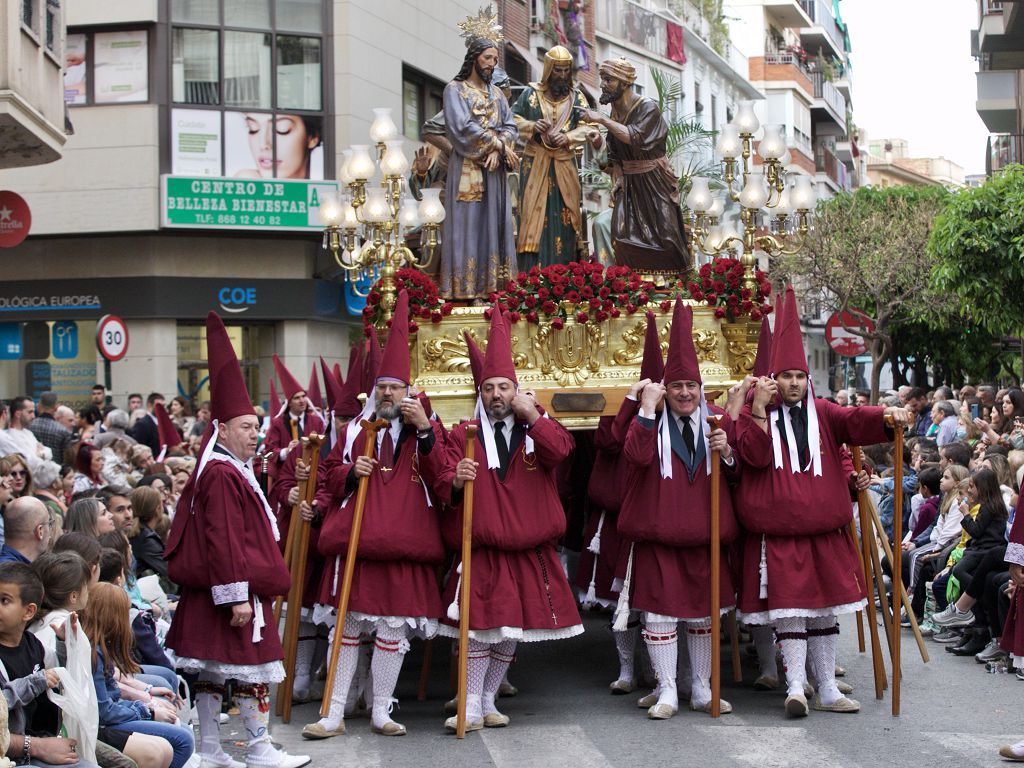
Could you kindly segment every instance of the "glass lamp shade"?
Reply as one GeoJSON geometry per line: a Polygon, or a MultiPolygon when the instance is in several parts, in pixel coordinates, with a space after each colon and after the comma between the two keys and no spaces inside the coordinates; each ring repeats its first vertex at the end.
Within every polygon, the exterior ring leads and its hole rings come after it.
{"type": "Polygon", "coordinates": [[[724,246],[728,241],[728,247],[736,251],[739,256],[744,252],[743,239],[743,232],[737,227],[735,223],[730,223],[722,226],[721,243],[724,246]]]}
{"type": "Polygon", "coordinates": [[[739,134],[739,130],[734,123],[730,123],[721,130],[716,143],[716,150],[724,159],[735,159],[742,151],[742,142],[739,134]]]}
{"type": "Polygon", "coordinates": [[[734,119],[734,123],[741,134],[755,134],[760,125],[759,121],[754,111],[753,101],[741,101],[734,119]]]}
{"type": "Polygon", "coordinates": [[[358,181],[365,182],[373,176],[375,168],[375,164],[369,153],[367,145],[353,145],[351,149],[352,153],[348,166],[348,173],[352,181],[358,181]]]}
{"type": "Polygon", "coordinates": [[[366,201],[363,207],[363,218],[368,222],[376,224],[387,222],[390,218],[390,209],[384,190],[380,188],[367,189],[366,201]]]}
{"type": "Polygon", "coordinates": [[[764,129],[764,135],[759,145],[758,152],[762,158],[766,160],[773,159],[778,159],[784,155],[787,151],[784,139],[781,134],[779,126],[768,126],[766,125],[764,129]]]}
{"type": "Polygon", "coordinates": [[[792,161],[792,156],[790,150],[787,148],[785,152],[779,157],[779,162],[782,167],[788,167],[792,161]]]}
{"type": "Polygon", "coordinates": [[[704,250],[708,253],[713,253],[720,249],[723,240],[724,232],[724,227],[721,225],[716,225],[709,228],[707,235],[704,242],[704,250]]]}
{"type": "Polygon", "coordinates": [[[687,194],[685,200],[686,206],[696,213],[706,213],[712,206],[713,202],[713,198],[710,191],[707,178],[702,177],[698,177],[694,176],[691,181],[691,189],[687,194]]]}
{"type": "Polygon", "coordinates": [[[768,191],[764,179],[763,173],[759,171],[751,171],[748,175],[747,181],[744,187],[740,193],[740,203],[743,207],[756,210],[761,208],[767,203],[768,197],[768,191]]]}
{"type": "Polygon", "coordinates": [[[337,224],[341,217],[341,206],[337,197],[331,194],[321,196],[320,203],[319,214],[322,221],[325,225],[329,226],[337,224]]]}
{"type": "Polygon", "coordinates": [[[812,210],[815,206],[817,196],[810,179],[808,176],[800,175],[795,178],[790,199],[791,204],[796,211],[807,211],[812,210]]]}
{"type": "Polygon", "coordinates": [[[408,198],[402,205],[399,211],[399,221],[402,226],[408,230],[416,228],[421,222],[419,214],[418,205],[415,200],[408,198]]]}
{"type": "Polygon", "coordinates": [[[780,196],[779,201],[775,207],[769,211],[770,215],[779,216],[787,216],[792,213],[793,209],[789,186],[783,190],[780,196]]]}
{"type": "Polygon", "coordinates": [[[381,161],[381,171],[385,176],[402,177],[409,172],[410,165],[409,161],[403,150],[403,141],[401,139],[385,141],[386,149],[383,159],[381,161]]]}
{"type": "Polygon", "coordinates": [[[340,226],[346,229],[357,229],[360,225],[355,208],[348,201],[341,203],[339,215],[339,222],[340,226]]]}
{"type": "Polygon", "coordinates": [[[342,151],[343,158],[338,170],[338,178],[341,183],[346,186],[354,180],[350,173],[350,164],[353,153],[352,149],[346,149],[342,151]]]}
{"type": "Polygon", "coordinates": [[[373,108],[374,117],[369,130],[369,134],[372,141],[376,143],[385,143],[398,137],[398,130],[391,116],[392,109],[388,108],[373,108]]]}
{"type": "Polygon", "coordinates": [[[708,217],[716,219],[720,218],[724,212],[725,207],[725,203],[723,198],[719,196],[714,196],[712,205],[707,212],[708,217]]]}
{"type": "Polygon", "coordinates": [[[422,198],[419,204],[418,212],[420,220],[425,224],[439,224],[445,220],[445,210],[439,198],[440,189],[422,189],[421,194],[422,198]]]}

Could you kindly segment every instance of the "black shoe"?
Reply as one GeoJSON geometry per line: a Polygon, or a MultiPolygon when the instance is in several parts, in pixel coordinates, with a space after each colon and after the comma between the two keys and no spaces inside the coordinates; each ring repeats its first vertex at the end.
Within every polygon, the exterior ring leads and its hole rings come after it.
{"type": "Polygon", "coordinates": [[[985,650],[990,639],[990,632],[986,629],[981,629],[974,632],[971,637],[965,645],[954,647],[951,652],[957,656],[973,656],[985,650]]]}
{"type": "Polygon", "coordinates": [[[960,640],[947,647],[947,652],[952,652],[955,650],[963,648],[971,642],[975,633],[977,628],[973,627],[967,627],[963,629],[960,640]]]}

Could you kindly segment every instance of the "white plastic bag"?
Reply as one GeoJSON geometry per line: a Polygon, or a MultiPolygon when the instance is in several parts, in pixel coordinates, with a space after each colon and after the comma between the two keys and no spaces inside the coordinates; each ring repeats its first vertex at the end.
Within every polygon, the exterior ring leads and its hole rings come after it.
{"type": "Polygon", "coordinates": [[[64,726],[68,737],[77,741],[77,752],[81,760],[96,763],[95,753],[98,725],[98,704],[92,674],[91,644],[82,629],[73,630],[70,617],[64,624],[67,657],[66,666],[54,668],[61,681],[61,694],[54,689],[47,690],[48,698],[61,709],[64,726]]]}

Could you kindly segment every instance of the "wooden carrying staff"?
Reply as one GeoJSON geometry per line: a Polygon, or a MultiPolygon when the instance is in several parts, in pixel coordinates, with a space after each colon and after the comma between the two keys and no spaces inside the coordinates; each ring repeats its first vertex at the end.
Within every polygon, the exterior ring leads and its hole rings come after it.
{"type": "MultiPolygon", "coordinates": [[[[887,420],[894,428],[895,433],[894,450],[894,490],[893,540],[899,548],[902,542],[903,478],[903,461],[904,431],[902,427],[891,420],[887,420]]],[[[901,649],[901,633],[898,607],[902,604],[902,600],[896,600],[892,616],[893,630],[891,638],[892,690],[892,715],[897,717],[900,713],[901,649]]],[[[902,588],[902,548],[899,557],[893,558],[890,552],[890,560],[893,588],[896,595],[900,595],[902,588]]],[[[884,531],[879,531],[882,538],[886,539],[884,531]]],[[[912,613],[908,605],[908,615],[912,613]]]]}
{"type": "MultiPolygon", "coordinates": [[[[710,570],[711,586],[710,595],[711,673],[711,717],[718,718],[721,713],[720,696],[721,682],[720,678],[721,656],[720,623],[720,510],[720,452],[713,449],[711,453],[710,524],[710,570]]],[[[709,428],[713,430],[718,427],[720,415],[708,415],[707,420],[709,428]]]]}
{"type": "MultiPolygon", "coordinates": [[[[334,634],[322,706],[320,712],[322,717],[328,717],[335,682],[338,660],[343,638],[343,630],[347,613],[352,583],[369,477],[365,476],[359,478],[352,524],[350,532],[341,592],[338,601],[334,634]]],[[[364,457],[372,458],[376,450],[376,435],[379,430],[388,426],[388,422],[382,419],[378,419],[372,422],[364,419],[359,423],[365,434],[364,457]]]]}
{"type": "MultiPolygon", "coordinates": [[[[294,549],[300,526],[300,518],[299,503],[292,507],[283,555],[286,568],[291,572],[294,549]]],[[[301,461],[309,467],[312,460],[313,447],[308,437],[301,438],[302,450],[301,461]]],[[[280,618],[284,596],[277,596],[274,602],[273,613],[275,628],[280,626],[280,618]]],[[[302,481],[298,482],[300,503],[306,496],[306,486],[302,481]]],[[[267,454],[264,454],[264,466],[267,462],[267,454]]],[[[276,714],[281,715],[280,711],[276,714]]]]}
{"type": "MultiPolygon", "coordinates": [[[[472,534],[473,496],[474,481],[467,480],[464,485],[463,494],[463,522],[461,560],[461,581],[459,599],[459,647],[456,734],[457,739],[464,739],[466,731],[468,673],[469,630],[470,614],[472,534]]],[[[468,425],[466,431],[466,442],[465,457],[471,461],[475,460],[475,449],[477,430],[476,425],[468,425]]]]}
{"type": "Polygon", "coordinates": [[[306,480],[299,482],[299,503],[293,506],[289,525],[289,535],[286,547],[286,558],[291,574],[291,587],[288,597],[288,611],[284,629],[285,680],[279,685],[276,705],[277,713],[286,724],[290,722],[299,630],[304,592],[311,526],[310,522],[301,518],[301,502],[312,505],[316,494],[318,469],[321,447],[324,441],[324,435],[314,433],[302,439],[303,447],[303,462],[310,470],[306,480]]]}

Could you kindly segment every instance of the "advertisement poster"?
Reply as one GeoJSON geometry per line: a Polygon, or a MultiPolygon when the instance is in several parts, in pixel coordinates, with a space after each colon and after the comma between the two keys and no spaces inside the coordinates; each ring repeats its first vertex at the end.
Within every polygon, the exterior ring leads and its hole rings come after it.
{"type": "Polygon", "coordinates": [[[95,103],[112,103],[143,102],[148,101],[148,39],[146,30],[130,30],[132,31],[94,33],[94,49],[95,103]]]}
{"type": "Polygon", "coordinates": [[[221,132],[219,112],[206,110],[174,109],[172,113],[172,169],[174,174],[220,176],[221,172],[221,132]]]}
{"type": "Polygon", "coordinates": [[[81,33],[71,33],[66,36],[65,55],[64,91],[66,104],[78,105],[87,103],[87,72],[86,49],[86,35],[81,33]]]}
{"type": "Polygon", "coordinates": [[[224,175],[228,177],[251,178],[308,179],[320,180],[324,178],[323,163],[322,118],[283,113],[275,114],[254,112],[225,112],[225,164],[224,175]]]}

